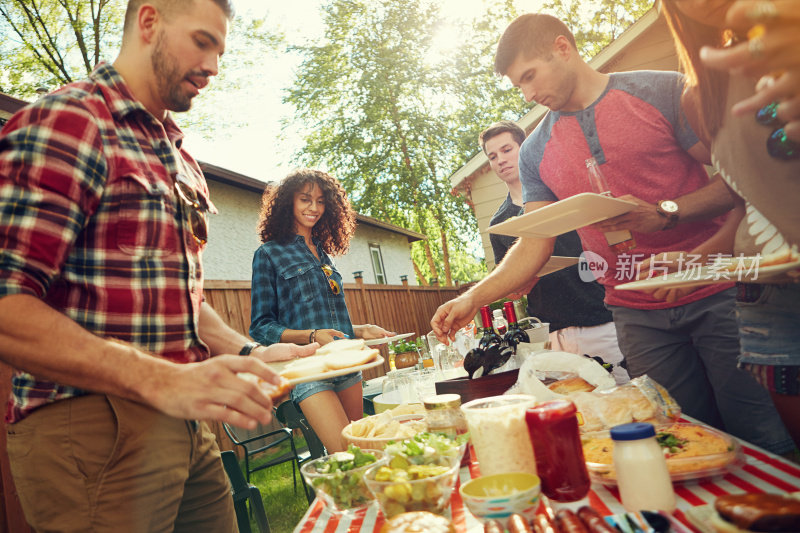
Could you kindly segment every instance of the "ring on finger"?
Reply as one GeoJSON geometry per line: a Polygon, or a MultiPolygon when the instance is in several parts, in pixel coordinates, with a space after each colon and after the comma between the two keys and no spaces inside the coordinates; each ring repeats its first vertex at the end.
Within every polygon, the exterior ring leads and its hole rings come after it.
{"type": "Polygon", "coordinates": [[[763,59],[764,51],[764,44],[762,38],[760,36],[749,39],[748,44],[748,50],[752,59],[757,60],[763,59]]]}
{"type": "Polygon", "coordinates": [[[747,11],[746,16],[752,21],[757,23],[762,22],[769,22],[775,20],[778,16],[777,7],[770,1],[759,1],[752,8],[747,11]]]}

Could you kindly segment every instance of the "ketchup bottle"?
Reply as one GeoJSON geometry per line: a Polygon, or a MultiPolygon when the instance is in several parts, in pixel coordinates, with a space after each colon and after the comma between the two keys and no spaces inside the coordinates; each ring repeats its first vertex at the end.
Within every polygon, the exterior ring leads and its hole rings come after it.
{"type": "Polygon", "coordinates": [[[550,499],[559,502],[572,502],[584,498],[588,493],[591,483],[585,462],[579,432],[575,406],[570,400],[556,399],[538,404],[526,410],[526,421],[536,460],[537,472],[541,480],[541,490],[550,499]]]}

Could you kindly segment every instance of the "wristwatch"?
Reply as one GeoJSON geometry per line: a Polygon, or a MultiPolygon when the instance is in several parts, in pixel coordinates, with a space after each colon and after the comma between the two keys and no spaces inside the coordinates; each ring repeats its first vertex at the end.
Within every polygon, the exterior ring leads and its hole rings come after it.
{"type": "Polygon", "coordinates": [[[239,353],[239,355],[245,356],[249,355],[252,351],[254,349],[259,346],[261,346],[259,343],[251,341],[252,342],[247,342],[242,348],[239,353]]]}
{"type": "Polygon", "coordinates": [[[657,210],[658,214],[666,218],[668,223],[661,229],[665,230],[674,228],[679,221],[680,213],[678,204],[672,200],[662,200],[657,203],[657,210]]]}

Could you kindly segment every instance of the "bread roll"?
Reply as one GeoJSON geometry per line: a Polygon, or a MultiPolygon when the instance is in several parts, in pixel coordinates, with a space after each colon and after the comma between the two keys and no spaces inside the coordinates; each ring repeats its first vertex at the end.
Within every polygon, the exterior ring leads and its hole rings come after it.
{"type": "Polygon", "coordinates": [[[559,394],[570,394],[576,392],[592,392],[596,387],[582,378],[578,377],[572,377],[565,379],[559,380],[547,386],[549,389],[559,394]]]}
{"type": "Polygon", "coordinates": [[[800,532],[800,501],[785,495],[764,493],[760,494],[731,494],[718,497],[714,505],[717,514],[712,516],[712,523],[717,530],[725,532],[754,531],[766,531],[778,533],[800,532]]]}

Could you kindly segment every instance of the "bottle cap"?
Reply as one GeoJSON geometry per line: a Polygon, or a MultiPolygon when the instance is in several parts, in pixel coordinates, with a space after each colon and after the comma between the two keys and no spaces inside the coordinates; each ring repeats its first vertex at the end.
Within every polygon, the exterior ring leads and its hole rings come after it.
{"type": "Polygon", "coordinates": [[[649,423],[638,422],[619,425],[611,428],[610,433],[612,440],[617,441],[627,441],[644,439],[655,436],[655,430],[653,425],[649,423]]]}
{"type": "Polygon", "coordinates": [[[493,314],[494,318],[504,318],[503,313],[504,312],[500,309],[495,309],[494,311],[493,309],[493,314]]]}

